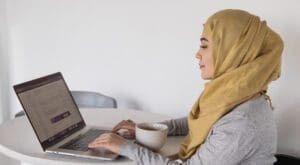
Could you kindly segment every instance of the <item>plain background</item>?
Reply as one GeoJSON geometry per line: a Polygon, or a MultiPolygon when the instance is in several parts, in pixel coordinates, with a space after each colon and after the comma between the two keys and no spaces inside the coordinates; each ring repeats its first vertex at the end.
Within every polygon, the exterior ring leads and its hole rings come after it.
{"type": "MultiPolygon", "coordinates": [[[[231,0],[222,1],[200,0],[181,1],[177,0],[154,0],[150,1],[136,0],[7,0],[0,0],[0,106],[0,123],[10,119],[21,107],[12,89],[12,85],[26,81],[58,71],[62,72],[70,88],[74,90],[84,90],[97,91],[116,98],[118,102],[119,108],[127,108],[164,114],[175,118],[187,115],[196,99],[203,89],[205,82],[201,78],[195,54],[199,46],[199,40],[202,29],[202,25],[209,16],[219,10],[229,8],[243,9],[260,16],[271,27],[281,35],[285,44],[282,63],[282,77],[270,85],[268,92],[276,109],[274,113],[278,127],[278,152],[300,156],[300,110],[300,90],[299,86],[300,82],[299,74],[300,68],[299,46],[300,32],[300,2],[295,0],[278,1],[274,0],[247,0],[243,1],[231,0]]],[[[9,161],[5,158],[0,158],[0,162],[9,161]]]]}

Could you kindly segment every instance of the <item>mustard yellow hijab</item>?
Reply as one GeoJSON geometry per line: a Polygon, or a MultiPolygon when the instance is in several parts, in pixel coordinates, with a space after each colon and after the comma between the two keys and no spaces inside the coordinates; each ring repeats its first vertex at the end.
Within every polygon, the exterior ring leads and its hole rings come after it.
{"type": "Polygon", "coordinates": [[[213,124],[219,120],[224,115],[230,111],[236,106],[249,99],[256,94],[262,91],[266,92],[268,84],[280,77],[281,69],[281,56],[283,49],[283,43],[279,35],[273,31],[267,26],[265,21],[261,21],[260,18],[247,12],[240,10],[227,9],[220,11],[209,17],[204,26],[203,32],[211,38],[213,44],[212,49],[212,53],[214,65],[214,77],[210,82],[206,83],[203,91],[191,110],[188,119],[189,132],[182,144],[178,156],[183,160],[189,159],[204,142],[213,124]]]}

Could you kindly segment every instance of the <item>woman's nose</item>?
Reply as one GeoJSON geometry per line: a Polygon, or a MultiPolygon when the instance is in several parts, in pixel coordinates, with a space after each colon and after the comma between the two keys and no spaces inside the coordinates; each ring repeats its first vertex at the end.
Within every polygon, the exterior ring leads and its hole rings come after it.
{"type": "Polygon", "coordinates": [[[200,60],[202,59],[202,57],[199,51],[196,53],[196,58],[200,60]]]}

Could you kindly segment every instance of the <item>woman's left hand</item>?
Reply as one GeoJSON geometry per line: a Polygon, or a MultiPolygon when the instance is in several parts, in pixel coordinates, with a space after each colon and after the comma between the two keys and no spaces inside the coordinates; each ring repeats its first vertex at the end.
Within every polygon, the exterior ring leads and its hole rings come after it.
{"type": "Polygon", "coordinates": [[[88,147],[91,148],[98,148],[102,147],[111,151],[117,154],[121,153],[120,152],[120,149],[122,145],[122,144],[126,142],[126,139],[116,134],[112,133],[105,133],[101,135],[100,136],[90,143],[89,143],[88,147]]]}

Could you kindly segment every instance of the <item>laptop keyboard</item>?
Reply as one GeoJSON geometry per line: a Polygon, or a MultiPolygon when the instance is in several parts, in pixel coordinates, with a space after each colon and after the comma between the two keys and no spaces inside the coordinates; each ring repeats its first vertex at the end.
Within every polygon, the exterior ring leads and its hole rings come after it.
{"type": "Polygon", "coordinates": [[[88,149],[88,144],[97,137],[101,134],[106,133],[104,132],[109,132],[109,131],[93,129],[89,129],[86,133],[80,135],[58,148],[73,150],[82,151],[87,151],[88,149]]]}

